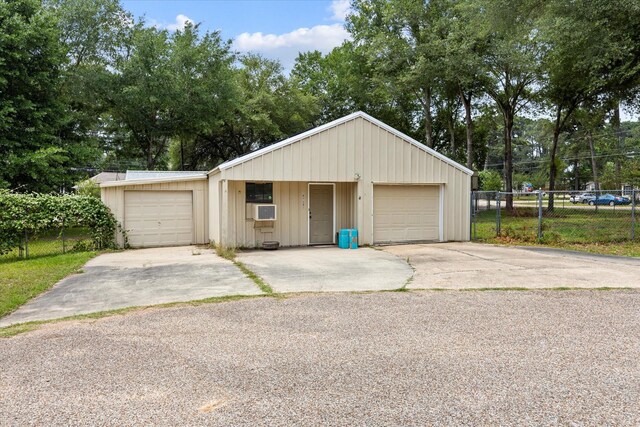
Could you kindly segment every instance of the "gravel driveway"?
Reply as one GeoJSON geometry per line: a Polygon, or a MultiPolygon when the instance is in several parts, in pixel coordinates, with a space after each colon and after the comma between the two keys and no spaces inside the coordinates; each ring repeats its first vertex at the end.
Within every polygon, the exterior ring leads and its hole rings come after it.
{"type": "Polygon", "coordinates": [[[637,425],[640,419],[640,291],[513,291],[467,292],[451,291],[392,293],[303,295],[284,299],[262,298],[200,306],[149,310],[100,320],[51,324],[39,330],[0,341],[0,424],[5,425],[379,425],[479,424],[536,425],[544,424],[637,425]]]}

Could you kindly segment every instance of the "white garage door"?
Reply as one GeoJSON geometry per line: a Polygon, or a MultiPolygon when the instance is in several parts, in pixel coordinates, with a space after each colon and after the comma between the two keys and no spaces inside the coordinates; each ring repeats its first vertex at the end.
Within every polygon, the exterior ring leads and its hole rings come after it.
{"type": "Polygon", "coordinates": [[[142,247],[188,245],[193,242],[193,214],[192,191],[125,191],[124,227],[127,231],[128,242],[133,247],[142,247]]]}
{"type": "Polygon", "coordinates": [[[439,186],[432,186],[375,185],[374,190],[374,243],[395,242],[426,241],[439,240],[439,186]]]}

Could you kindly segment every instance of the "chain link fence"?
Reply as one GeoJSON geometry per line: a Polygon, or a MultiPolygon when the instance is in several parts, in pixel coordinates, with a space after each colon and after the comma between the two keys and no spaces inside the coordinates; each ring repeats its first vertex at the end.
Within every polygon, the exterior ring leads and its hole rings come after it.
{"type": "Polygon", "coordinates": [[[497,238],[509,241],[528,243],[558,243],[585,244],[623,242],[635,240],[640,232],[638,228],[638,206],[640,202],[640,191],[636,190],[619,191],[595,191],[587,192],[564,191],[546,192],[542,191],[530,192],[472,192],[472,215],[471,234],[472,240],[489,241],[497,238]],[[508,204],[512,200],[512,207],[508,204]]]}
{"type": "Polygon", "coordinates": [[[95,245],[88,228],[78,227],[60,227],[35,233],[32,231],[24,230],[19,247],[8,253],[0,256],[0,261],[8,261],[45,256],[62,254],[70,252],[90,251],[95,250],[95,245]]]}

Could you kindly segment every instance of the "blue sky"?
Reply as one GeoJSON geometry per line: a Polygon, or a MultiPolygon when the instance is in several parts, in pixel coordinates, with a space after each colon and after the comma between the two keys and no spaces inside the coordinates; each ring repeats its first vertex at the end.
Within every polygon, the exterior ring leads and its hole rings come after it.
{"type": "Polygon", "coordinates": [[[349,9],[349,0],[215,0],[183,1],[123,0],[123,7],[138,17],[145,16],[149,24],[172,31],[183,26],[187,20],[201,24],[202,28],[208,30],[220,30],[224,38],[233,40],[234,49],[241,52],[251,51],[260,53],[267,57],[281,60],[286,69],[290,69],[298,52],[316,49],[326,53],[349,37],[343,26],[345,16],[349,9]]]}

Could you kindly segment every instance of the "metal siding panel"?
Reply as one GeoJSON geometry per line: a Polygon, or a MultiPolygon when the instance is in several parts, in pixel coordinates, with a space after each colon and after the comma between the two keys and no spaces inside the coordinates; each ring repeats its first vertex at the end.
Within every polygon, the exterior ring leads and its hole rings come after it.
{"type": "Polygon", "coordinates": [[[273,156],[272,159],[273,163],[272,168],[273,169],[272,176],[274,180],[283,180],[283,170],[284,160],[283,158],[284,154],[282,148],[273,152],[273,156]]]}
{"type": "Polygon", "coordinates": [[[408,144],[403,140],[398,139],[403,149],[403,153],[402,172],[404,182],[416,182],[412,180],[412,151],[415,147],[412,145],[408,144]]]}
{"type": "Polygon", "coordinates": [[[410,150],[411,164],[411,171],[410,182],[420,182],[422,181],[421,177],[420,164],[419,160],[420,154],[417,147],[411,146],[410,150]]]}
{"type": "Polygon", "coordinates": [[[356,152],[357,146],[355,138],[355,121],[351,121],[344,124],[345,128],[346,148],[346,166],[345,175],[343,180],[353,179],[353,176],[356,169],[356,159],[357,157],[356,152]]]}
{"type": "Polygon", "coordinates": [[[302,175],[302,166],[303,162],[302,149],[302,143],[297,143],[292,145],[291,144],[293,166],[292,171],[292,175],[288,178],[295,181],[295,180],[302,175]]]}
{"type": "Polygon", "coordinates": [[[362,119],[358,119],[354,124],[354,133],[353,138],[355,146],[354,163],[354,173],[358,173],[361,177],[364,172],[364,164],[367,163],[365,157],[366,153],[364,149],[364,145],[362,135],[362,119]]]}
{"type": "Polygon", "coordinates": [[[337,175],[335,179],[338,180],[344,180],[346,176],[346,168],[347,158],[346,160],[347,152],[346,139],[345,124],[338,126],[331,131],[335,132],[338,143],[337,175]]]}
{"type": "Polygon", "coordinates": [[[310,180],[312,175],[312,156],[310,142],[308,138],[300,142],[302,151],[302,171],[301,175],[305,176],[307,178],[304,180],[310,180]]]}
{"type": "Polygon", "coordinates": [[[371,152],[366,156],[369,158],[369,162],[368,168],[365,168],[365,172],[361,179],[371,181],[380,179],[380,142],[377,136],[377,130],[369,123],[365,125],[364,139],[365,143],[369,140],[369,147],[366,148],[371,152]]]}
{"type": "Polygon", "coordinates": [[[404,147],[408,144],[394,135],[389,133],[389,135],[392,139],[395,150],[394,151],[394,161],[393,165],[394,177],[394,182],[404,182],[403,172],[404,166],[404,147]]]}
{"type": "Polygon", "coordinates": [[[292,180],[292,170],[294,166],[293,164],[292,151],[292,146],[288,146],[283,148],[283,180],[292,180]]]}
{"type": "Polygon", "coordinates": [[[274,162],[275,152],[270,152],[263,155],[262,169],[261,174],[259,179],[262,180],[268,179],[272,179],[274,172],[274,162]]]}
{"type": "Polygon", "coordinates": [[[321,153],[319,141],[320,139],[320,135],[313,135],[309,140],[311,151],[311,156],[310,160],[311,168],[311,179],[315,181],[320,180],[320,159],[321,153]]]}
{"type": "Polygon", "coordinates": [[[291,242],[291,213],[292,209],[291,202],[291,183],[287,182],[283,182],[281,183],[274,183],[274,187],[278,187],[279,198],[276,203],[278,207],[278,219],[276,222],[277,234],[277,240],[281,242],[291,242]]]}
{"type": "Polygon", "coordinates": [[[337,137],[333,134],[327,132],[328,155],[329,177],[338,177],[338,141],[337,137]]]}
{"type": "Polygon", "coordinates": [[[388,155],[387,162],[387,175],[386,182],[397,182],[396,175],[396,164],[397,158],[396,151],[395,140],[394,136],[390,134],[385,130],[380,130],[383,132],[384,136],[387,146],[388,155]]]}
{"type": "Polygon", "coordinates": [[[317,179],[321,181],[329,180],[329,162],[330,164],[329,156],[328,137],[327,133],[324,132],[317,135],[316,141],[314,145],[318,148],[318,157],[314,159],[316,164],[318,168],[318,172],[317,179]]]}

